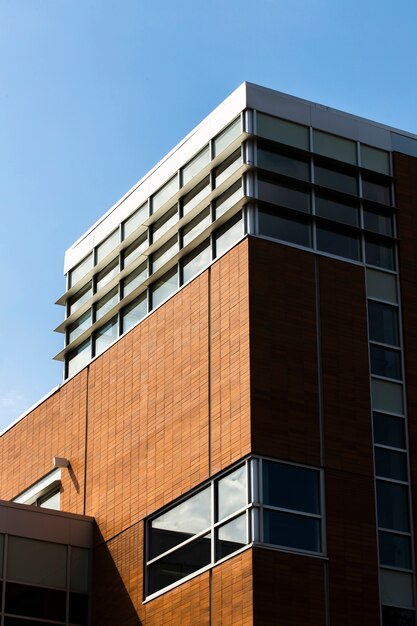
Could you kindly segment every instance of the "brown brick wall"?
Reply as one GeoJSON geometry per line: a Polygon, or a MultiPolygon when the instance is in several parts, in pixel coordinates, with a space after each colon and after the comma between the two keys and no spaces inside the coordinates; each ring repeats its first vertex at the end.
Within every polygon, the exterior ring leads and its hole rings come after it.
{"type": "Polygon", "coordinates": [[[212,573],[212,590],[211,601],[212,621],[211,626],[253,626],[252,569],[252,550],[247,550],[242,553],[213,568],[212,573]]]}

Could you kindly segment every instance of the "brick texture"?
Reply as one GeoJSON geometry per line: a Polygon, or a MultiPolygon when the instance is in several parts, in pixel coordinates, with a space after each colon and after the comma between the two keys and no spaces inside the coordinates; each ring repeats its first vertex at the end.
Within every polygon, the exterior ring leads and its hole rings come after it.
{"type": "Polygon", "coordinates": [[[253,626],[252,571],[252,550],[247,550],[242,553],[213,568],[212,573],[212,594],[211,598],[212,620],[211,626],[253,626]]]}

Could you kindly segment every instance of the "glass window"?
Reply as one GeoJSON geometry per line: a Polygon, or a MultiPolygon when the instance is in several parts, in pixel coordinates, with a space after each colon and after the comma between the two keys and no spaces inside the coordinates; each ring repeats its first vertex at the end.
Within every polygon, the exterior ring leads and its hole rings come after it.
{"type": "Polygon", "coordinates": [[[91,323],[91,310],[88,310],[79,318],[73,323],[69,326],[68,333],[68,343],[72,342],[78,337],[86,330],[90,327],[91,323]]]}
{"type": "Polygon", "coordinates": [[[370,345],[371,372],[376,375],[401,380],[401,354],[399,351],[374,345],[370,345]]]}
{"type": "MultiPolygon", "coordinates": [[[[8,582],[5,597],[5,612],[17,615],[57,621],[65,622],[66,606],[66,590],[51,589],[16,583],[8,582]]],[[[39,622],[31,622],[31,623],[39,626],[39,622]]],[[[19,624],[16,619],[15,624],[19,624]]],[[[40,623],[45,625],[45,621],[40,623]]]]}
{"type": "Polygon", "coordinates": [[[409,532],[409,520],[408,497],[407,486],[395,483],[384,481],[377,479],[377,500],[378,522],[379,527],[386,529],[390,529],[405,532],[409,532]]]}
{"type": "Polygon", "coordinates": [[[373,379],[371,380],[372,394],[372,405],[375,410],[385,411],[399,414],[403,414],[403,390],[402,385],[381,380],[373,379]]]}
{"type": "Polygon", "coordinates": [[[385,174],[389,174],[390,170],[389,153],[385,151],[361,144],[360,148],[361,152],[361,163],[362,167],[385,174]]]}
{"type": "Polygon", "coordinates": [[[95,357],[101,353],[117,339],[118,335],[117,315],[98,330],[94,333],[95,339],[95,357]]]}
{"type": "Polygon", "coordinates": [[[306,181],[310,180],[310,167],[309,162],[286,155],[271,151],[266,149],[258,148],[257,155],[257,161],[258,167],[267,170],[291,177],[306,181]]]}
{"type": "Polygon", "coordinates": [[[388,415],[382,413],[374,412],[373,415],[374,440],[376,444],[385,445],[405,449],[404,419],[400,417],[396,417],[388,415]]]}
{"type": "Polygon", "coordinates": [[[152,213],[154,213],[174,195],[178,190],[178,178],[176,174],[156,193],[154,195],[151,199],[152,213]]]}
{"type": "Polygon", "coordinates": [[[77,311],[80,307],[92,297],[92,290],[91,281],[73,296],[69,299],[69,314],[71,315],[77,311]]]}
{"type": "Polygon", "coordinates": [[[42,497],[38,499],[37,504],[38,507],[56,510],[60,510],[60,487],[46,494],[42,497]]]}
{"type": "Polygon", "coordinates": [[[207,176],[187,194],[183,198],[182,210],[184,215],[188,214],[191,210],[201,202],[211,191],[210,176],[207,176]]]}
{"type": "Polygon", "coordinates": [[[214,156],[218,155],[238,137],[241,133],[241,123],[240,116],[222,131],[214,140],[214,156]]]}
{"type": "Polygon", "coordinates": [[[366,264],[373,265],[385,268],[391,270],[395,270],[395,251],[394,244],[390,242],[383,243],[385,242],[375,240],[367,239],[365,243],[366,264]]]}
{"type": "Polygon", "coordinates": [[[407,569],[411,569],[411,560],[410,537],[403,535],[379,531],[379,556],[380,564],[395,567],[407,569]]]}
{"type": "Polygon", "coordinates": [[[114,278],[119,272],[119,262],[117,257],[101,271],[96,275],[96,293],[98,292],[114,278]]]}
{"type": "Polygon", "coordinates": [[[147,294],[145,290],[139,297],[134,300],[127,306],[122,310],[122,332],[126,332],[138,323],[147,313],[147,294]]]}
{"type": "Polygon", "coordinates": [[[384,235],[391,236],[393,235],[392,211],[390,211],[364,209],[364,225],[365,229],[384,235]]]}
{"type": "Polygon", "coordinates": [[[176,266],[169,271],[165,274],[151,286],[152,300],[152,308],[156,307],[173,294],[178,288],[178,270],[176,266]]]}
{"type": "Polygon", "coordinates": [[[66,574],[67,552],[66,545],[30,539],[21,537],[9,536],[7,556],[7,575],[8,579],[18,582],[23,582],[62,588],[66,586],[66,574]]]}
{"type": "Polygon", "coordinates": [[[349,225],[358,226],[358,210],[357,206],[336,200],[316,194],[315,199],[315,209],[316,215],[335,221],[349,225]]]}
{"type": "Polygon", "coordinates": [[[67,359],[67,375],[71,376],[77,372],[81,369],[90,361],[91,357],[90,342],[90,338],[79,346],[69,353],[67,359]]]}
{"type": "Polygon", "coordinates": [[[242,213],[240,212],[214,232],[215,248],[215,253],[216,259],[243,237],[243,226],[242,213]]]}
{"type": "Polygon", "coordinates": [[[262,464],[263,480],[263,503],[277,507],[316,514],[320,514],[319,485],[319,475],[317,471],[291,465],[264,460],[262,464]]]}
{"type": "Polygon", "coordinates": [[[335,255],[354,260],[360,260],[360,243],[359,236],[340,232],[336,232],[328,228],[317,226],[316,232],[317,236],[317,249],[335,255]]]}
{"type": "Polygon", "coordinates": [[[187,224],[183,227],[182,234],[183,246],[185,246],[202,232],[206,228],[210,225],[211,221],[210,212],[210,208],[208,207],[202,211],[192,220],[187,224]]]}
{"type": "Polygon", "coordinates": [[[314,151],[315,153],[355,165],[357,161],[356,142],[317,130],[313,130],[314,151]]]}
{"type": "Polygon", "coordinates": [[[187,183],[205,167],[210,161],[210,154],[209,147],[208,145],[200,151],[187,165],[182,168],[182,184],[184,185],[187,183]]]}
{"type": "Polygon", "coordinates": [[[314,169],[315,173],[315,181],[319,186],[327,187],[346,193],[353,195],[357,195],[358,191],[357,181],[357,177],[348,173],[324,167],[316,164],[314,169]]]}
{"type": "Polygon", "coordinates": [[[297,549],[317,552],[321,551],[320,528],[320,522],[318,519],[274,510],[264,509],[264,543],[297,549]]]}
{"type": "Polygon", "coordinates": [[[176,205],[173,207],[151,226],[152,232],[152,241],[154,242],[171,228],[178,220],[178,209],[176,205]]]}
{"type": "Polygon", "coordinates": [[[70,554],[70,588],[71,590],[83,593],[87,593],[89,588],[89,551],[83,548],[72,546],[70,554]]]}
{"type": "Polygon", "coordinates": [[[398,480],[405,481],[407,480],[407,466],[405,453],[386,449],[385,448],[375,447],[375,467],[377,476],[398,480]]]}
{"type": "Polygon", "coordinates": [[[258,181],[258,195],[260,199],[266,202],[275,204],[305,212],[310,212],[310,193],[302,188],[293,187],[277,183],[259,176],[258,181]]]}
{"type": "Polygon", "coordinates": [[[220,479],[217,484],[218,488],[218,520],[221,520],[241,509],[247,504],[247,499],[246,468],[244,465],[220,479]]]}
{"type": "Polygon", "coordinates": [[[119,243],[119,229],[114,230],[105,240],[96,247],[96,263],[98,263],[106,257],[110,252],[116,248],[119,243]]]}
{"type": "Polygon", "coordinates": [[[377,182],[363,177],[362,181],[362,185],[363,197],[369,200],[383,204],[391,204],[391,199],[390,182],[385,182],[387,183],[377,182]]]}
{"type": "Polygon", "coordinates": [[[270,211],[263,208],[259,208],[258,212],[259,230],[259,234],[303,246],[310,247],[311,243],[311,230],[310,223],[306,220],[295,218],[290,219],[286,217],[281,216],[274,211],[270,211]]]}
{"type": "Polygon", "coordinates": [[[380,584],[381,602],[384,604],[392,604],[406,608],[410,608],[414,605],[413,582],[413,578],[411,574],[382,569],[380,571],[380,584]]]}
{"type": "Polygon", "coordinates": [[[147,262],[144,262],[123,280],[123,297],[125,297],[131,293],[145,281],[147,277],[147,262]]]}
{"type": "Polygon", "coordinates": [[[215,169],[215,186],[217,187],[222,184],[225,180],[238,170],[242,163],[241,148],[239,148],[223,162],[220,166],[215,169]]]}
{"type": "Polygon", "coordinates": [[[148,241],[146,232],[142,236],[137,239],[129,246],[123,251],[123,267],[125,268],[142,254],[148,245],[148,241]]]}
{"type": "Polygon", "coordinates": [[[152,256],[152,272],[155,272],[159,269],[170,259],[179,251],[178,237],[176,235],[167,242],[156,251],[152,256]]]}
{"type": "Polygon", "coordinates": [[[133,213],[123,224],[123,238],[125,239],[141,226],[148,216],[148,203],[146,202],[133,213]]]}
{"type": "Polygon", "coordinates": [[[246,514],[244,514],[221,526],[218,530],[217,535],[216,558],[219,560],[235,552],[246,545],[247,541],[247,533],[246,514]]]}
{"type": "Polygon", "coordinates": [[[370,340],[392,345],[399,346],[398,308],[385,304],[368,300],[368,307],[369,331],[370,340]]]}
{"type": "Polygon", "coordinates": [[[305,126],[301,125],[257,112],[256,120],[257,126],[257,135],[284,144],[307,150],[309,149],[309,129],[305,126]]]}
{"type": "Polygon", "coordinates": [[[366,270],[367,286],[367,293],[369,298],[374,298],[391,302],[396,303],[398,302],[396,283],[396,277],[390,274],[367,268],[366,270]]]}
{"type": "Polygon", "coordinates": [[[218,197],[215,202],[215,219],[217,219],[235,205],[243,195],[242,186],[242,181],[240,180],[233,185],[225,192],[218,197]]]}
{"type": "Polygon", "coordinates": [[[209,238],[183,259],[182,263],[183,273],[183,283],[187,282],[193,278],[209,264],[211,260],[211,248],[209,238]]]}
{"type": "Polygon", "coordinates": [[[69,272],[69,287],[71,287],[75,284],[92,269],[93,257],[92,253],[90,253],[77,265],[69,272]]]}
{"type": "Polygon", "coordinates": [[[118,303],[119,297],[118,290],[118,286],[116,286],[95,304],[95,321],[97,321],[109,312],[118,303]]]}
{"type": "Polygon", "coordinates": [[[70,624],[76,624],[82,626],[87,626],[88,622],[88,616],[89,612],[88,607],[88,595],[74,592],[69,592],[69,620],[70,624]]]}
{"type": "Polygon", "coordinates": [[[415,612],[412,610],[408,610],[395,607],[387,606],[382,606],[382,626],[415,626],[415,612]]]}

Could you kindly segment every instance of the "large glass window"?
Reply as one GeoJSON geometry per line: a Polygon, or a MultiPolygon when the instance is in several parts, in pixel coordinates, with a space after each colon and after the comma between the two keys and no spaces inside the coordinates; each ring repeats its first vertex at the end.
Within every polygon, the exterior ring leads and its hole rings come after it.
{"type": "Polygon", "coordinates": [[[395,447],[396,448],[405,449],[405,426],[403,418],[385,414],[384,413],[374,412],[373,415],[374,439],[375,443],[378,444],[395,447]]]}
{"type": "Polygon", "coordinates": [[[241,121],[239,116],[237,119],[228,126],[214,139],[214,156],[218,155],[240,135],[241,131],[241,121]]]}
{"type": "Polygon", "coordinates": [[[394,243],[366,238],[365,245],[366,263],[370,265],[378,266],[386,269],[393,270],[395,269],[395,254],[394,243]]]}
{"type": "Polygon", "coordinates": [[[354,175],[346,172],[333,169],[316,164],[314,169],[315,175],[315,181],[318,185],[331,188],[348,194],[357,195],[358,189],[357,177],[354,175]]]}
{"type": "Polygon", "coordinates": [[[335,255],[354,260],[360,260],[360,244],[359,235],[353,234],[346,232],[337,232],[332,229],[319,226],[318,225],[316,230],[317,242],[317,249],[335,255]]]}
{"type": "Polygon", "coordinates": [[[375,410],[388,412],[402,415],[404,411],[403,400],[403,388],[401,384],[399,384],[383,380],[373,378],[371,379],[372,401],[372,405],[375,410]]]}
{"type": "Polygon", "coordinates": [[[401,380],[401,351],[383,347],[378,345],[371,344],[370,347],[371,373],[376,375],[394,379],[401,380]]]}
{"type": "Polygon", "coordinates": [[[257,135],[280,143],[307,150],[309,149],[309,130],[307,127],[285,120],[274,117],[258,112],[256,117],[257,125],[257,135]]]}
{"type": "Polygon", "coordinates": [[[407,486],[399,483],[385,481],[377,479],[377,499],[378,525],[380,528],[400,531],[409,532],[409,518],[408,497],[407,486]]]}
{"type": "Polygon", "coordinates": [[[117,315],[98,330],[94,333],[95,341],[95,356],[101,353],[118,338],[118,332],[117,315]]]}
{"type": "Polygon", "coordinates": [[[380,564],[383,565],[407,569],[411,569],[411,547],[410,536],[380,531],[379,534],[379,556],[380,564]]]}
{"type": "Polygon", "coordinates": [[[283,175],[306,181],[310,180],[310,169],[309,162],[284,154],[261,148],[258,148],[257,156],[258,162],[257,160],[258,167],[267,170],[283,175]]]}
{"type": "Polygon", "coordinates": [[[79,291],[75,295],[70,298],[69,303],[69,314],[71,315],[77,311],[80,307],[92,297],[92,291],[91,280],[89,283],[79,291]]]}
{"type": "Polygon", "coordinates": [[[363,194],[364,198],[368,199],[372,201],[384,204],[391,204],[391,198],[390,183],[377,182],[371,179],[363,177],[362,182],[362,186],[363,194]]]}
{"type": "Polygon", "coordinates": [[[283,216],[275,211],[268,210],[265,208],[258,208],[258,224],[259,234],[269,237],[308,247],[311,245],[311,227],[309,221],[299,218],[291,218],[283,216]]]}
{"type": "Polygon", "coordinates": [[[123,238],[126,238],[141,226],[148,216],[148,206],[147,201],[129,217],[123,224],[123,238]]]}
{"type": "Polygon", "coordinates": [[[266,202],[305,212],[310,212],[310,194],[308,190],[298,187],[287,186],[260,176],[258,179],[258,198],[266,202]]]}
{"type": "Polygon", "coordinates": [[[240,240],[243,236],[243,227],[242,212],[240,212],[214,232],[215,248],[215,254],[216,258],[222,254],[240,240]]]}
{"type": "Polygon", "coordinates": [[[352,164],[356,164],[357,162],[356,142],[337,136],[317,130],[313,130],[314,151],[318,154],[352,164]]]}
{"type": "Polygon", "coordinates": [[[175,266],[158,280],[151,285],[152,301],[152,308],[154,308],[160,304],[174,293],[178,288],[178,270],[176,266],[175,266]]]}
{"type": "Polygon", "coordinates": [[[380,343],[389,344],[395,346],[399,346],[398,308],[375,301],[369,300],[368,305],[369,331],[369,337],[371,341],[375,341],[380,343]]]}
{"type": "Polygon", "coordinates": [[[152,256],[152,272],[154,272],[161,268],[162,266],[178,252],[179,248],[178,240],[178,236],[174,234],[174,236],[157,250],[152,256]]]}
{"type": "Polygon", "coordinates": [[[360,149],[361,151],[361,163],[362,167],[379,172],[383,174],[390,174],[390,169],[389,154],[388,152],[364,145],[361,145],[360,149]]]}
{"type": "Polygon", "coordinates": [[[223,183],[230,176],[236,171],[238,170],[242,163],[241,148],[240,148],[227,158],[220,166],[216,168],[215,173],[215,186],[217,187],[223,183]]]}
{"type": "Polygon", "coordinates": [[[151,198],[152,213],[154,213],[174,195],[178,189],[178,178],[176,174],[151,198]]]}
{"type": "Polygon", "coordinates": [[[85,311],[85,313],[69,326],[68,333],[68,343],[72,342],[78,337],[86,330],[90,327],[91,323],[91,310],[85,311]]]}
{"type": "Polygon", "coordinates": [[[158,220],[151,226],[152,232],[152,241],[154,242],[172,227],[178,220],[178,211],[177,206],[174,206],[158,220]]]}
{"type": "Polygon", "coordinates": [[[225,213],[232,207],[237,203],[242,196],[242,182],[243,181],[239,180],[220,196],[216,199],[215,204],[215,217],[216,219],[225,213]]]}
{"type": "Polygon", "coordinates": [[[137,324],[147,313],[147,295],[146,291],[143,293],[122,310],[122,333],[127,332],[131,328],[137,324]]]}
{"type": "Polygon", "coordinates": [[[372,231],[378,233],[382,235],[393,236],[393,229],[392,212],[389,210],[372,210],[367,207],[364,211],[364,226],[366,230],[372,231]]]}
{"type": "Polygon", "coordinates": [[[191,210],[195,207],[210,193],[211,189],[210,176],[207,176],[187,194],[184,196],[182,204],[182,210],[184,215],[188,214],[191,210]]]}
{"type": "Polygon", "coordinates": [[[123,251],[123,267],[125,268],[136,259],[140,257],[140,256],[146,248],[148,244],[147,236],[145,232],[142,236],[137,239],[129,246],[123,251]]]}
{"type": "Polygon", "coordinates": [[[184,185],[188,182],[204,168],[210,161],[210,154],[209,147],[208,145],[200,151],[182,170],[182,184],[184,185]]]}
{"type": "Polygon", "coordinates": [[[95,304],[95,321],[97,321],[109,312],[117,304],[119,299],[118,286],[116,286],[95,304]]]}
{"type": "Polygon", "coordinates": [[[396,283],[396,278],[394,275],[368,268],[366,269],[367,289],[368,298],[373,298],[390,302],[397,303],[398,299],[396,283]]]}
{"type": "Polygon", "coordinates": [[[199,246],[183,259],[182,263],[183,277],[183,282],[186,283],[204,269],[211,261],[211,250],[210,241],[208,239],[199,246]]]}
{"type": "Polygon", "coordinates": [[[85,276],[92,267],[93,259],[93,255],[94,254],[90,253],[77,265],[69,272],[69,287],[71,287],[77,283],[83,276],[85,276]]]}
{"type": "Polygon", "coordinates": [[[119,261],[117,257],[102,270],[96,275],[96,287],[95,291],[98,292],[114,278],[119,272],[119,261]]]}
{"type": "Polygon", "coordinates": [[[133,291],[142,284],[147,277],[147,262],[144,262],[123,280],[123,297],[125,297],[133,291]]]}
{"type": "Polygon", "coordinates": [[[117,229],[112,233],[101,243],[96,247],[96,263],[98,263],[107,256],[110,252],[116,248],[119,243],[119,229],[117,229]]]}
{"type": "Polygon", "coordinates": [[[315,199],[315,211],[318,216],[345,224],[354,226],[358,226],[358,208],[355,204],[351,204],[320,195],[321,194],[316,194],[315,199]]]}
{"type": "Polygon", "coordinates": [[[81,369],[88,363],[91,358],[90,339],[88,339],[68,354],[67,361],[67,376],[71,376],[77,372],[81,369]]]}
{"type": "Polygon", "coordinates": [[[189,243],[196,237],[206,228],[210,225],[211,221],[210,210],[209,206],[202,211],[192,220],[187,224],[183,227],[182,234],[183,246],[185,246],[189,243]]]}

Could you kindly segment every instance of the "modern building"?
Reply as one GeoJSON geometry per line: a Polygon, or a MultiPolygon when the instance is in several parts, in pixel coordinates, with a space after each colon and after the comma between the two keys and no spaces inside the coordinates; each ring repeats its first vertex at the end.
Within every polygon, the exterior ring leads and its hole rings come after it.
{"type": "Polygon", "coordinates": [[[63,349],[57,356],[64,364],[64,382],[1,434],[0,443],[0,549],[1,626],[72,625],[111,626],[416,626],[415,521],[417,483],[417,136],[245,82],[220,105],[69,249],[65,256],[66,291],[57,302],[64,306],[63,349]]]}

